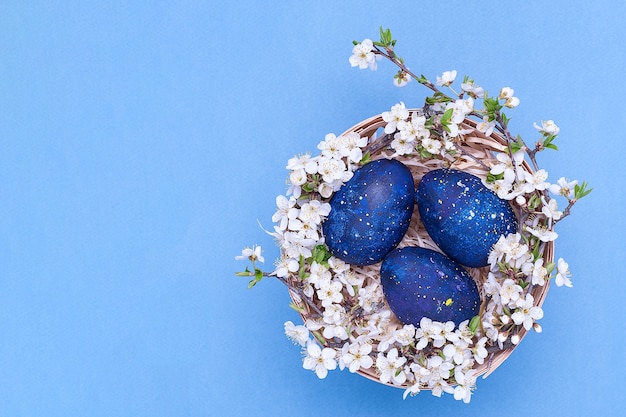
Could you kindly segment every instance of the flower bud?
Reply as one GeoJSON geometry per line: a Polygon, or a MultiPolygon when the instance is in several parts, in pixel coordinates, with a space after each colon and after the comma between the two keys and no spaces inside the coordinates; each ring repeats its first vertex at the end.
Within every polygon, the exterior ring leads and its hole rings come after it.
{"type": "Polygon", "coordinates": [[[511,342],[515,345],[517,345],[520,341],[521,340],[519,335],[515,334],[516,335],[511,336],[511,342]]]}
{"type": "Polygon", "coordinates": [[[538,333],[541,333],[542,331],[542,326],[538,323],[534,323],[533,326],[534,331],[538,333]]]}
{"type": "Polygon", "coordinates": [[[500,92],[499,97],[501,99],[508,99],[512,97],[513,97],[514,91],[512,88],[508,87],[503,87],[500,92]]]}

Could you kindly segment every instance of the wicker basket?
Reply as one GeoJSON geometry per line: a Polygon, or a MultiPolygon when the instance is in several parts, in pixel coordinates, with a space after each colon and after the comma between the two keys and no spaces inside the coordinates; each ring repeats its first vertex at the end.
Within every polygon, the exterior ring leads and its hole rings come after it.
{"type": "MultiPolygon", "coordinates": [[[[460,128],[472,132],[463,136],[463,140],[459,143],[465,154],[457,158],[421,159],[417,156],[395,157],[409,167],[413,175],[416,187],[424,173],[443,167],[450,167],[470,173],[484,179],[487,174],[487,168],[476,161],[480,161],[489,167],[495,159],[495,153],[507,151],[508,147],[502,136],[495,131],[488,137],[476,129],[476,122],[466,118],[460,128]]],[[[361,122],[346,131],[343,135],[354,131],[362,137],[368,137],[372,160],[391,157],[392,151],[376,145],[380,142],[380,133],[386,124],[381,115],[377,115],[361,122]]],[[[420,219],[418,210],[414,210],[410,226],[399,247],[410,246],[418,246],[440,251],[426,231],[420,219]]],[[[510,344],[502,349],[491,352],[483,364],[476,364],[475,369],[477,375],[487,376],[506,360],[517,345],[510,344]]],[[[353,271],[365,277],[365,285],[379,279],[380,263],[363,267],[352,266],[353,271]]],[[[489,270],[488,266],[481,268],[471,268],[467,269],[477,284],[484,302],[485,296],[482,286],[487,277],[489,270]]],[[[542,286],[535,286],[531,291],[536,306],[542,306],[549,288],[549,282],[542,286]]],[[[548,242],[543,249],[543,258],[546,263],[554,261],[554,242],[548,242]]],[[[367,369],[360,369],[357,373],[376,382],[382,383],[379,378],[374,367],[367,369]]],[[[521,215],[521,209],[512,200],[511,204],[519,221],[521,215]]],[[[523,326],[518,326],[517,334],[521,341],[527,332],[523,326]]],[[[399,328],[403,325],[394,317],[391,324],[399,328]]],[[[523,169],[532,173],[531,167],[523,161],[523,169]]],[[[387,384],[397,388],[407,388],[408,384],[400,385],[387,384]]],[[[308,315],[305,311],[301,316],[306,321],[308,315]]],[[[299,298],[291,294],[294,301],[299,298]]]]}

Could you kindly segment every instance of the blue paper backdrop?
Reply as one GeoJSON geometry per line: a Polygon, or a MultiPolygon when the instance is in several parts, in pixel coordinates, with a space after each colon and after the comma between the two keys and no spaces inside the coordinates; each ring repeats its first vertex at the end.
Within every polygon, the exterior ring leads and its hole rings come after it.
{"type": "Polygon", "coordinates": [[[0,416],[88,416],[477,415],[621,415],[626,406],[622,388],[626,359],[624,331],[624,176],[625,133],[626,3],[621,0],[527,2],[467,1],[366,2],[362,1],[186,1],[5,1],[0,7],[0,416]],[[391,85],[392,67],[384,62],[376,73],[349,68],[351,41],[377,36],[380,24],[393,29],[399,51],[411,68],[432,78],[450,68],[469,75],[493,94],[502,86],[513,86],[522,105],[512,113],[512,131],[532,137],[534,122],[553,118],[561,128],[559,151],[539,158],[554,182],[561,176],[588,180],[595,189],[558,228],[557,255],[570,262],[574,288],[552,288],[544,307],[543,334],[530,334],[510,358],[488,379],[480,381],[470,405],[424,393],[403,402],[402,391],[335,370],[323,381],[301,367],[300,351],[283,336],[283,322],[298,319],[282,286],[268,279],[251,291],[233,272],[243,267],[233,259],[245,245],[263,244],[269,270],[278,250],[256,222],[270,229],[275,196],[285,192],[286,160],[298,153],[312,151],[327,132],[338,133],[400,101],[418,107],[426,94],[415,83],[401,90],[391,85]]]}

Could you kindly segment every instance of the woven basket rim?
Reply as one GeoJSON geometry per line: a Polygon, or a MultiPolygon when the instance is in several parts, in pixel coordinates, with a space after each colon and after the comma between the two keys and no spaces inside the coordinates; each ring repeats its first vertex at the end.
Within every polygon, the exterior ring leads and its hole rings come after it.
{"type": "MultiPolygon", "coordinates": [[[[471,133],[463,135],[463,140],[460,144],[465,150],[474,151],[479,159],[482,154],[489,156],[487,159],[495,160],[494,152],[505,152],[508,148],[506,141],[496,130],[488,136],[477,130],[477,122],[467,117],[459,127],[463,129],[471,130],[471,133]]],[[[519,335],[519,343],[491,353],[483,364],[475,364],[474,368],[476,375],[486,377],[495,371],[512,353],[521,342],[528,332],[523,326],[519,326],[519,331],[515,334],[519,335]]],[[[387,124],[383,119],[382,114],[378,114],[361,121],[345,131],[342,136],[354,132],[371,140],[387,124]]],[[[467,171],[469,166],[472,173],[482,178],[486,177],[486,170],[470,158],[464,158],[453,163],[456,169],[467,171]]],[[[393,157],[402,161],[413,171],[416,165],[411,162],[417,158],[421,165],[433,165],[432,170],[443,163],[443,159],[439,158],[421,162],[419,156],[393,157]]],[[[407,389],[409,384],[396,385],[380,381],[375,369],[375,367],[368,369],[359,369],[356,373],[375,382],[396,388],[407,389]]],[[[542,286],[534,286],[531,293],[534,298],[536,306],[541,307],[545,300],[550,284],[550,280],[542,286]]],[[[554,241],[546,243],[543,252],[543,256],[546,262],[552,262],[554,258],[554,241]]],[[[482,283],[475,277],[481,274],[480,270],[488,270],[489,266],[481,268],[466,268],[481,289],[482,283]]],[[[372,155],[372,160],[383,158],[391,158],[392,154],[383,148],[372,155]]],[[[530,173],[535,172],[525,160],[522,164],[523,169],[530,173]]],[[[519,208],[513,201],[511,204],[519,221],[519,208]]],[[[407,110],[411,113],[422,109],[412,108],[407,110]]],[[[298,297],[290,292],[291,297],[295,302],[298,297]]],[[[301,317],[306,321],[307,315],[301,312],[301,317]]],[[[421,177],[414,179],[417,184],[421,177]]],[[[380,262],[371,267],[380,266],[380,262]]],[[[481,290],[481,301],[484,294],[481,290]]],[[[417,210],[412,214],[415,218],[417,210]]],[[[434,249],[440,251],[435,245],[434,249]]],[[[421,390],[429,390],[428,387],[421,390]]]]}

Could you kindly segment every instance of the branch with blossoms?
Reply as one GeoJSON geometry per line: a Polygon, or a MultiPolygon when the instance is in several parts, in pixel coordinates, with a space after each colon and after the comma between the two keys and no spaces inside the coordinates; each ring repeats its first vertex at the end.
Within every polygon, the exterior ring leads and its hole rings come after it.
{"type": "Polygon", "coordinates": [[[263,272],[257,264],[264,261],[260,247],[245,248],[236,259],[250,261],[252,265],[236,275],[251,277],[248,287],[252,288],[265,277],[274,277],[287,286],[293,301],[291,305],[305,321],[301,326],[287,321],[284,326],[286,335],[302,348],[304,368],[315,372],[318,377],[325,378],[329,370],[338,368],[373,375],[383,383],[405,388],[404,396],[417,394],[426,388],[439,397],[445,391],[455,398],[468,403],[475,387],[476,367],[490,363],[494,355],[519,344],[524,330],[542,331],[538,321],[544,313],[534,295],[534,288],[545,287],[552,280],[559,286],[572,286],[568,264],[562,258],[555,262],[544,259],[545,248],[558,237],[553,227],[570,214],[575,203],[592,192],[586,182],[570,181],[562,177],[555,183],[548,183],[548,173],[538,166],[536,154],[548,149],[557,150],[555,141],[560,129],[551,119],[534,125],[540,135],[531,149],[519,135],[514,137],[509,130],[509,119],[503,110],[516,108],[521,102],[511,87],[500,88],[498,96],[491,97],[469,77],[464,77],[460,89],[453,87],[458,71],[445,71],[432,82],[426,76],[413,73],[395,51],[396,42],[389,30],[380,29],[380,41],[355,42],[349,61],[353,67],[375,70],[383,57],[399,68],[392,81],[399,88],[413,80],[433,91],[421,108],[409,109],[401,101],[382,113],[384,135],[363,137],[356,131],[337,136],[329,132],[318,145],[319,155],[304,154],[293,157],[287,163],[289,189],[276,199],[273,236],[280,247],[280,256],[272,272],[263,272]],[[439,323],[425,316],[417,326],[399,324],[385,301],[380,280],[365,277],[358,269],[331,255],[324,241],[322,224],[331,211],[330,198],[353,176],[353,172],[384,151],[392,157],[440,160],[451,165],[463,157],[472,161],[486,171],[485,185],[501,198],[515,203],[520,210],[520,231],[501,237],[490,250],[482,291],[483,301],[478,315],[457,325],[453,322],[439,323]],[[483,161],[465,150],[465,138],[477,131],[488,138],[496,131],[505,142],[504,150],[483,161]],[[567,199],[566,209],[559,210],[556,196],[567,199]],[[527,160],[534,170],[527,170],[527,160]]]}
{"type": "MultiPolygon", "coordinates": [[[[548,149],[557,150],[555,142],[560,129],[552,120],[542,121],[540,125],[533,123],[541,136],[537,140],[534,147],[529,147],[520,135],[514,137],[509,129],[509,118],[503,110],[516,108],[521,103],[511,87],[503,87],[497,97],[491,97],[471,78],[465,75],[459,93],[452,86],[457,76],[457,70],[446,71],[433,82],[424,75],[418,75],[410,70],[395,50],[396,41],[389,30],[380,27],[380,41],[366,39],[361,42],[353,41],[354,47],[349,62],[355,68],[377,70],[378,62],[383,58],[391,62],[399,68],[393,79],[395,86],[403,87],[413,80],[433,91],[433,95],[426,98],[424,108],[436,112],[436,117],[418,119],[417,129],[436,131],[442,136],[458,137],[464,133],[459,126],[468,116],[477,118],[477,130],[488,136],[495,130],[503,136],[507,145],[509,160],[504,155],[500,159],[504,166],[498,165],[490,170],[487,180],[499,197],[511,200],[519,197],[518,203],[527,207],[529,214],[536,210],[543,198],[555,210],[554,202],[549,199],[548,189],[541,187],[547,177],[547,173],[540,169],[536,157],[537,153],[548,149]],[[519,167],[525,154],[536,173],[522,172],[519,167]],[[527,203],[522,195],[527,192],[534,182],[538,185],[535,189],[539,193],[527,203]],[[483,109],[476,108],[475,103],[478,98],[483,100],[483,109]],[[448,94],[438,87],[446,87],[452,94],[448,94]],[[511,162],[510,157],[515,157],[515,163],[511,162]],[[527,182],[521,191],[523,181],[527,182]]],[[[402,155],[413,153],[411,143],[420,136],[407,131],[407,124],[416,131],[416,118],[409,118],[403,103],[398,103],[387,115],[389,123],[385,131],[396,139],[395,154],[402,155]]],[[[568,206],[555,218],[550,219],[550,227],[569,215],[574,204],[592,191],[585,182],[579,185],[577,181],[568,182],[562,177],[553,189],[557,194],[567,198],[568,206]]],[[[417,145],[417,150],[422,158],[439,153],[440,144],[429,140],[424,141],[422,135],[422,142],[426,142],[426,146],[417,145]]],[[[444,140],[443,144],[448,153],[463,152],[462,148],[452,142],[444,140]]]]}
{"type": "MultiPolygon", "coordinates": [[[[404,59],[396,54],[395,47],[397,41],[393,38],[389,29],[384,30],[381,26],[380,31],[380,41],[374,42],[368,38],[361,42],[353,41],[354,46],[349,63],[355,68],[376,70],[380,59],[385,58],[399,68],[393,79],[394,84],[399,87],[407,85],[409,81],[414,80],[433,91],[433,95],[426,98],[425,108],[431,108],[436,111],[442,109],[444,104],[448,104],[440,117],[441,128],[454,137],[459,130],[450,121],[462,122],[465,117],[476,117],[480,119],[477,129],[488,136],[495,129],[505,138],[510,156],[519,151],[525,152],[535,171],[540,171],[536,156],[539,152],[549,149],[558,150],[554,142],[560,130],[553,120],[542,121],[540,126],[536,122],[534,126],[541,135],[532,148],[527,145],[520,135],[514,137],[509,130],[509,119],[503,111],[504,108],[513,109],[521,103],[511,87],[503,87],[497,97],[489,97],[482,88],[467,76],[463,79],[460,92],[455,91],[452,87],[457,75],[457,70],[446,71],[433,82],[424,75],[418,75],[410,70],[405,64],[404,59]],[[475,99],[483,99],[483,109],[475,109],[474,104],[475,99]],[[447,87],[453,95],[447,94],[438,87],[447,87]]],[[[568,198],[568,206],[557,221],[570,215],[571,209],[577,201],[591,192],[585,181],[580,185],[574,180],[575,192],[572,196],[568,188],[562,188],[560,194],[568,198]]],[[[500,168],[496,168],[488,179],[500,190],[498,181],[504,179],[500,175],[500,168]]],[[[520,175],[517,164],[512,166],[515,174],[520,175]]],[[[548,199],[548,194],[543,191],[543,197],[548,199]]],[[[394,114],[396,125],[400,121],[394,114]]],[[[385,131],[389,133],[394,129],[389,129],[385,131]]],[[[462,149],[455,147],[456,152],[462,149]]],[[[499,193],[500,198],[504,192],[499,193]]]]}

